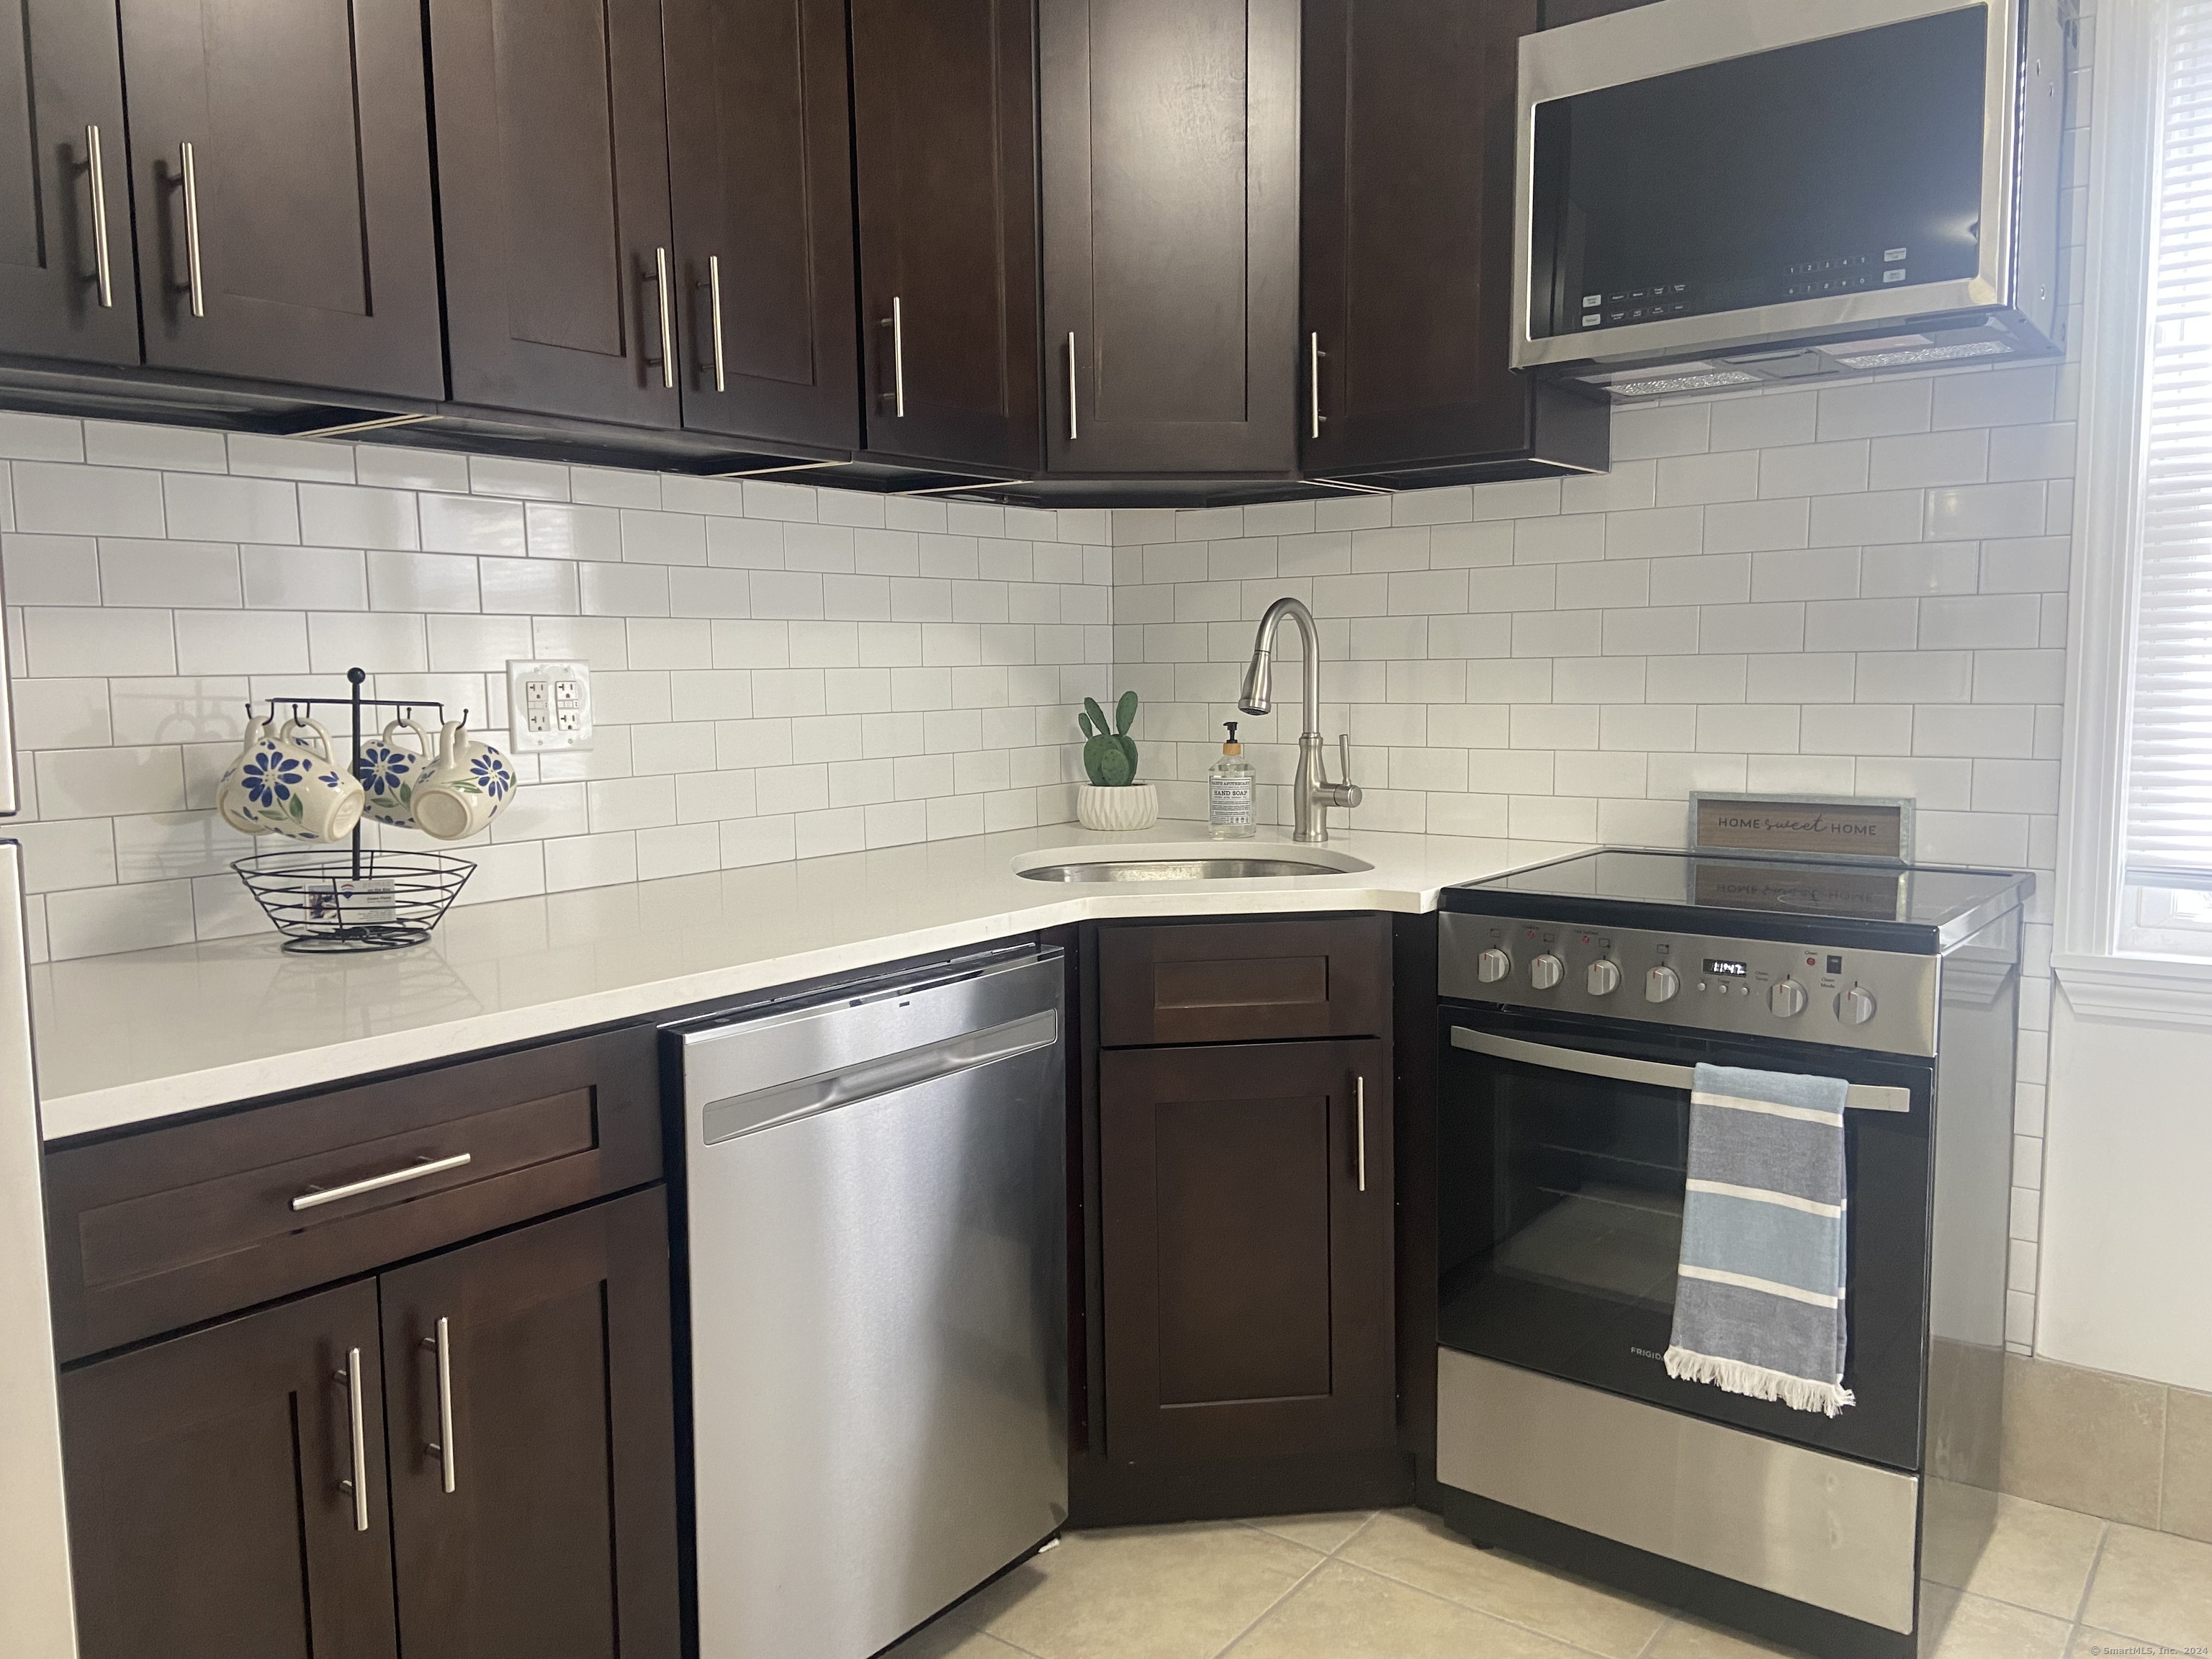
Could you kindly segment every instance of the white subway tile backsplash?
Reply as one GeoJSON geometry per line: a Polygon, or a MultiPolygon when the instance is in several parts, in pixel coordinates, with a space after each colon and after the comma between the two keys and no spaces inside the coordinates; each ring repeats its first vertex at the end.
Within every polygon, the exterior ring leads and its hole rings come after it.
{"type": "Polygon", "coordinates": [[[162,478],[167,536],[180,539],[296,544],[301,538],[297,486],[287,481],[169,472],[162,478]]]}
{"type": "Polygon", "coordinates": [[[162,473],[130,469],[58,465],[17,459],[10,465],[15,528],[22,532],[161,538],[165,532],[162,473]]]}
{"type": "Polygon", "coordinates": [[[0,576],[3,576],[5,599],[14,605],[100,605],[102,601],[97,540],[90,537],[17,533],[0,534],[0,576]]]}
{"type": "Polygon", "coordinates": [[[177,539],[157,541],[104,538],[99,545],[99,601],[125,606],[238,610],[243,605],[240,550],[235,545],[177,539]]]}

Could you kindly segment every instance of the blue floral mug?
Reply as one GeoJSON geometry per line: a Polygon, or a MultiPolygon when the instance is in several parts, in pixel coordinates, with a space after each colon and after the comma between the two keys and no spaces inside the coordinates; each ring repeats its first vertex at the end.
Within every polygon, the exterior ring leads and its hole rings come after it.
{"type": "Polygon", "coordinates": [[[313,721],[295,719],[273,735],[261,721],[250,721],[243,750],[218,787],[218,813],[233,827],[251,834],[273,833],[296,840],[332,842],[349,836],[363,814],[367,798],[359,781],[333,760],[328,735],[313,721]]]}
{"type": "Polygon", "coordinates": [[[510,762],[495,748],[467,737],[463,720],[446,725],[437,758],[426,778],[411,791],[414,826],[435,838],[448,841],[462,840],[485,829],[514,798],[514,779],[510,762]]]}
{"type": "Polygon", "coordinates": [[[366,815],[375,822],[403,829],[416,828],[413,811],[414,792],[428,780],[438,760],[435,744],[420,725],[404,717],[388,722],[379,737],[362,747],[359,775],[366,793],[366,815]],[[407,746],[399,740],[402,732],[413,733],[413,747],[407,746]]]}

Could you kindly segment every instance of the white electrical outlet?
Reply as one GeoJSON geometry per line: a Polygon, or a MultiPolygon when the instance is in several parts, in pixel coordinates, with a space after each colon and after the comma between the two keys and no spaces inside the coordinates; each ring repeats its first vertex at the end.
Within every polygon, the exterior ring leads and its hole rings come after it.
{"type": "Polygon", "coordinates": [[[510,749],[513,753],[591,748],[592,737],[593,716],[588,664],[579,661],[509,661],[507,665],[510,749]]]}

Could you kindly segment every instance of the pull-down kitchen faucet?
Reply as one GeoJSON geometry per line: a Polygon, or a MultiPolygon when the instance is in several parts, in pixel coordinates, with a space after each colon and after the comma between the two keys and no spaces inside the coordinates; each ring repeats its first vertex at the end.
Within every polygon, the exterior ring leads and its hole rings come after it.
{"type": "Polygon", "coordinates": [[[1271,605],[1259,623],[1254,654],[1243,682],[1237,705],[1246,714],[1262,716],[1270,713],[1272,660],[1275,634],[1285,617],[1297,624],[1303,647],[1304,728],[1299,738],[1299,757],[1293,784],[1294,842],[1323,843],[1328,841],[1328,807],[1355,808],[1362,803],[1362,790],[1349,781],[1349,734],[1340,737],[1345,781],[1330,783],[1325,774],[1324,741],[1321,730],[1317,631],[1311,613],[1301,601],[1287,595],[1271,605]]]}

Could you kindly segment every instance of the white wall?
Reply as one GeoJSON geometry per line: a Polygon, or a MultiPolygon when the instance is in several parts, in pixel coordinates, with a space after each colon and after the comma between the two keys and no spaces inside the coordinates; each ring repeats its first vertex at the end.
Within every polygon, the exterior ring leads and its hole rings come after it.
{"type": "MultiPolygon", "coordinates": [[[[1076,699],[1104,688],[1110,640],[1105,517],[466,456],[429,450],[285,440],[0,412],[0,537],[18,744],[33,952],[64,958],[252,932],[267,926],[228,865],[257,848],[211,813],[212,786],[238,750],[245,702],[290,693],[344,696],[349,665],[369,670],[371,696],[440,698],[503,746],[508,658],[584,658],[593,669],[599,729],[590,753],[517,757],[524,788],[489,834],[458,849],[479,865],[464,898],[475,902],[1072,818],[1076,699]]],[[[371,830],[398,846],[429,847],[423,836],[371,830]]]]}
{"type": "Polygon", "coordinates": [[[2212,1392],[2212,1030],[2101,1018],[2075,1010],[2062,987],[2053,1010],[2040,1296],[2035,1340],[2037,1353],[2068,1363],[2212,1392]]]}

